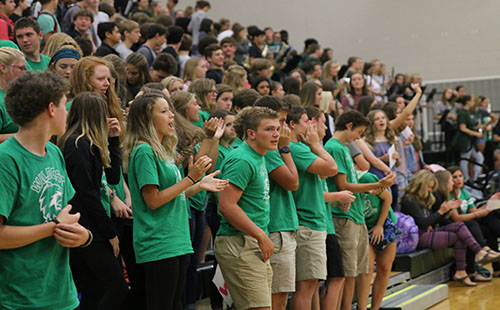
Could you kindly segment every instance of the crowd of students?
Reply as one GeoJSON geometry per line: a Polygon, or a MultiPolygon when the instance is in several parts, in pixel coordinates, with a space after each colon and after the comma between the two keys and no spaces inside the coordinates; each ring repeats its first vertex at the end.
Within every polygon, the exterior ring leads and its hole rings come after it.
{"type": "MultiPolygon", "coordinates": [[[[453,279],[471,287],[500,274],[498,245],[500,214],[476,206],[463,184],[483,172],[463,164],[432,172],[423,157],[423,144],[415,127],[416,109],[422,96],[421,76],[397,74],[391,81],[379,59],[366,64],[360,57],[351,57],[344,67],[333,61],[332,49],[323,49],[315,39],[308,39],[301,54],[288,43],[288,32],[241,25],[223,18],[218,24],[209,19],[210,2],[197,0],[195,8],[175,11],[177,1],[169,0],[165,9],[158,1],[131,3],[83,0],[70,7],[55,0],[38,2],[30,8],[0,0],[0,146],[0,262],[0,309],[195,309],[198,287],[197,267],[203,261],[210,240],[236,309],[286,309],[289,300],[291,309],[350,309],[356,291],[358,309],[367,309],[372,275],[376,266],[370,309],[381,307],[396,252],[398,209],[413,217],[419,229],[419,248],[455,248],[456,267],[453,279]],[[493,261],[493,274],[479,266],[493,261]]],[[[435,114],[453,147],[464,157],[481,161],[482,155],[493,156],[494,142],[500,140],[496,114],[490,113],[487,99],[445,89],[435,114]]],[[[216,287],[211,285],[211,308],[222,309],[223,301],[216,287]]],[[[500,199],[499,193],[489,199],[500,199]]]]}

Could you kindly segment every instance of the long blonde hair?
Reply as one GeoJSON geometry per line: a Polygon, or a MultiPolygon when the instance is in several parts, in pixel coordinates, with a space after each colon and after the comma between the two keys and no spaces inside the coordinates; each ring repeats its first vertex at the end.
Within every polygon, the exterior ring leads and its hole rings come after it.
{"type": "Polygon", "coordinates": [[[203,111],[207,111],[211,112],[215,109],[215,105],[208,102],[208,95],[212,90],[215,86],[215,81],[211,79],[205,78],[197,79],[190,84],[188,91],[196,96],[198,103],[203,111]]]}
{"type": "Polygon", "coordinates": [[[240,88],[242,83],[247,75],[246,71],[242,66],[238,65],[231,65],[226,71],[223,76],[222,83],[228,85],[232,88],[233,92],[235,92],[240,88]]]}
{"type": "Polygon", "coordinates": [[[166,99],[172,112],[175,113],[169,99],[156,93],[148,93],[135,98],[130,108],[128,115],[127,127],[124,147],[123,168],[126,173],[128,170],[128,165],[133,149],[140,144],[147,144],[151,146],[156,156],[161,160],[174,160],[176,153],[177,135],[165,136],[160,140],[153,122],[153,112],[156,102],[160,99],[166,99]]]}
{"type": "Polygon", "coordinates": [[[433,193],[438,187],[438,183],[435,175],[431,172],[427,170],[423,169],[414,175],[407,187],[405,188],[405,192],[403,197],[407,197],[415,199],[421,206],[428,209],[432,209],[435,199],[433,193]],[[430,183],[434,182],[433,190],[430,193],[428,188],[430,183]]]}
{"type": "Polygon", "coordinates": [[[102,95],[92,92],[81,92],[73,100],[67,119],[67,130],[58,142],[60,148],[63,150],[68,139],[72,136],[76,135],[75,146],[77,146],[80,138],[85,137],[90,141],[91,152],[92,154],[92,146],[97,146],[102,163],[105,168],[109,168],[111,164],[108,148],[108,129],[107,121],[108,109],[106,100],[102,95]]]}
{"type": "Polygon", "coordinates": [[[195,68],[198,66],[201,61],[205,61],[201,58],[197,57],[191,57],[186,61],[184,69],[184,75],[182,79],[185,81],[193,81],[194,77],[195,68]]]}
{"type": "Polygon", "coordinates": [[[80,53],[80,55],[84,55],[80,47],[72,37],[65,33],[56,33],[50,36],[46,43],[44,48],[41,53],[42,54],[52,59],[53,54],[62,48],[62,46],[69,45],[80,53]]]}

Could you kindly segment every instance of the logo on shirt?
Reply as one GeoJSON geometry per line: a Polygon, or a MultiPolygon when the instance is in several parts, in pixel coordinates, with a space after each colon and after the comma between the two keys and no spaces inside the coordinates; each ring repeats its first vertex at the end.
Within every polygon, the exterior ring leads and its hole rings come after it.
{"type": "Polygon", "coordinates": [[[31,190],[39,194],[38,203],[39,201],[39,207],[44,219],[44,222],[48,222],[54,218],[60,211],[63,207],[62,203],[63,193],[63,189],[65,178],[59,171],[54,168],[46,168],[37,175],[31,186],[31,190]]]}
{"type": "Polygon", "coordinates": [[[260,168],[260,174],[264,181],[264,195],[263,199],[267,202],[268,202],[270,198],[269,194],[270,190],[270,186],[268,176],[267,170],[265,164],[263,163],[260,168]]]}

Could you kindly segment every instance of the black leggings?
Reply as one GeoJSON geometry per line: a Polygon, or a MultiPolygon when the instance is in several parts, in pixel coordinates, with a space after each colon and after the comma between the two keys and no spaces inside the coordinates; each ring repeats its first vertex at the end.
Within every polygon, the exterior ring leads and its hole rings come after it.
{"type": "MultiPolygon", "coordinates": [[[[470,232],[474,238],[481,247],[482,248],[486,246],[487,245],[480,226],[478,222],[478,221],[474,220],[465,221],[464,223],[468,228],[470,232]]],[[[467,247],[466,256],[466,272],[469,274],[475,273],[475,258],[476,254],[471,250],[467,247]]]]}
{"type": "Polygon", "coordinates": [[[147,310],[180,310],[182,305],[181,303],[186,277],[187,264],[188,260],[188,254],[156,261],[144,263],[142,265],[144,269],[147,306],[147,310]]]}
{"type": "Polygon", "coordinates": [[[77,288],[82,295],[80,310],[120,309],[128,293],[128,287],[123,276],[123,271],[120,259],[114,256],[111,244],[107,241],[100,241],[94,240],[91,245],[85,248],[75,248],[70,250],[70,263],[77,288]]]}
{"type": "MultiPolygon", "coordinates": [[[[498,239],[500,236],[500,210],[495,210],[487,215],[480,220],[480,225],[482,229],[487,241],[487,245],[494,251],[498,251],[498,239]]],[[[492,265],[494,271],[500,271],[500,262],[493,262],[492,265]]]]}

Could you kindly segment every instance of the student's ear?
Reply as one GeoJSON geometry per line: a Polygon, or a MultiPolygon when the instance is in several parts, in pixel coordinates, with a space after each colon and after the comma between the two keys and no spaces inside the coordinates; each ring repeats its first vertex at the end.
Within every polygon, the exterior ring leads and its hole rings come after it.
{"type": "Polygon", "coordinates": [[[41,41],[43,37],[43,33],[41,30],[38,35],[39,39],[39,41],[41,41]]]}
{"type": "Polygon", "coordinates": [[[350,122],[346,124],[346,129],[350,130],[353,129],[353,124],[354,123],[350,122]]]}
{"type": "Polygon", "coordinates": [[[112,32],[105,32],[105,38],[107,38],[112,35],[112,32]]]}
{"type": "MultiPolygon", "coordinates": [[[[0,63],[0,73],[5,74],[7,72],[8,66],[5,65],[0,63]]],[[[1,4],[1,0],[0,2],[1,4]]]]}
{"type": "Polygon", "coordinates": [[[293,129],[291,130],[295,129],[295,127],[296,123],[292,120],[291,120],[288,125],[290,129],[293,129]]]}
{"type": "Polygon", "coordinates": [[[255,136],[256,132],[255,131],[251,129],[247,129],[246,135],[246,139],[250,140],[251,141],[255,140],[255,136]]]}
{"type": "Polygon", "coordinates": [[[54,117],[55,116],[55,112],[56,106],[53,102],[50,102],[48,106],[47,112],[48,111],[50,117],[54,117]]]}

